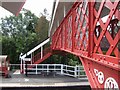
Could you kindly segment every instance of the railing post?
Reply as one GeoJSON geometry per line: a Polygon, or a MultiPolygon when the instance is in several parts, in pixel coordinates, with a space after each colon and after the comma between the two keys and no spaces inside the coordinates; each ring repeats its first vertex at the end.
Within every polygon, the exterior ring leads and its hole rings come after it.
{"type": "Polygon", "coordinates": [[[63,74],[63,64],[61,64],[61,74],[63,74]]]}
{"type": "Polygon", "coordinates": [[[21,58],[21,63],[20,70],[22,74],[23,72],[23,62],[21,58]]]}
{"type": "Polygon", "coordinates": [[[41,60],[43,57],[43,46],[41,46],[41,60]]]}
{"type": "Polygon", "coordinates": [[[82,66],[78,66],[78,77],[80,77],[80,67],[82,66]]]}
{"type": "Polygon", "coordinates": [[[36,74],[38,74],[37,71],[37,63],[36,66],[36,74]]]}
{"type": "Polygon", "coordinates": [[[25,75],[28,76],[28,70],[27,67],[28,69],[27,61],[25,61],[25,75]]]}
{"type": "Polygon", "coordinates": [[[33,62],[32,61],[33,57],[32,56],[32,52],[31,55],[31,65],[33,62]]]}
{"type": "Polygon", "coordinates": [[[47,76],[49,72],[49,64],[47,64],[47,76]]]}
{"type": "Polygon", "coordinates": [[[42,63],[42,72],[44,68],[43,64],[42,63]]]}
{"type": "Polygon", "coordinates": [[[74,77],[77,77],[77,66],[75,66],[74,69],[74,77]]]}
{"type": "Polygon", "coordinates": [[[35,61],[34,51],[32,54],[32,63],[36,62],[35,61]]]}
{"type": "Polygon", "coordinates": [[[25,61],[23,61],[23,72],[25,75],[25,68],[26,70],[25,65],[25,61]]]}
{"type": "Polygon", "coordinates": [[[54,73],[56,70],[56,64],[54,64],[54,73]]]}

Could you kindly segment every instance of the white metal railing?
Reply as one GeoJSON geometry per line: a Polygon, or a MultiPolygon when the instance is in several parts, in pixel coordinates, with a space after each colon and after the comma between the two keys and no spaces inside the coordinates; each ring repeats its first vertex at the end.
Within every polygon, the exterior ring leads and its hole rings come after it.
{"type": "Polygon", "coordinates": [[[48,38],[48,39],[38,45],[29,51],[25,54],[21,56],[20,55],[20,59],[24,60],[27,56],[31,55],[32,57],[32,53],[33,53],[40,48],[41,50],[41,59],[43,56],[43,46],[49,42],[50,40],[50,38],[48,38]]]}
{"type": "MultiPolygon", "coordinates": [[[[27,73],[30,74],[42,74],[42,72],[46,72],[47,76],[50,72],[53,72],[57,74],[65,75],[75,77],[79,77],[77,78],[82,77],[86,77],[85,70],[84,72],[83,66],[72,66],[60,64],[32,64],[32,67],[34,68],[27,68],[27,73]]],[[[24,75],[26,73],[26,69],[24,65],[24,75]]],[[[31,64],[28,64],[28,66],[31,66],[31,64]]]]}
{"type": "Polygon", "coordinates": [[[39,49],[41,50],[40,53],[40,57],[42,60],[43,56],[43,49],[44,45],[46,45],[50,40],[50,38],[48,38],[48,39],[38,45],[26,53],[27,54],[22,55],[22,52],[19,57],[21,61],[21,72],[23,67],[24,69],[23,64],[25,64],[25,61],[30,61],[32,65],[33,61],[32,60],[34,56],[34,52],[39,49]],[[28,56],[31,55],[31,57],[29,58],[26,57],[28,56]]]}

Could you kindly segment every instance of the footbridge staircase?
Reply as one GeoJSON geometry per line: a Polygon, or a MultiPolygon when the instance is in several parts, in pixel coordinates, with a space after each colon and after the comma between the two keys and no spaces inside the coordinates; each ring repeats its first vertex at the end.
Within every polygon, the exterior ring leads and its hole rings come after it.
{"type": "Polygon", "coordinates": [[[32,64],[38,64],[42,62],[52,55],[52,52],[51,47],[48,47],[44,49],[44,44],[45,46],[48,42],[49,44],[49,39],[50,41],[49,37],[48,39],[38,45],[34,48],[29,51],[23,55],[20,55],[21,65],[21,73],[25,73],[24,67],[25,69],[25,64],[31,64],[31,65],[27,67],[30,67],[32,68],[32,64]],[[37,50],[37,54],[35,53],[37,50]]]}

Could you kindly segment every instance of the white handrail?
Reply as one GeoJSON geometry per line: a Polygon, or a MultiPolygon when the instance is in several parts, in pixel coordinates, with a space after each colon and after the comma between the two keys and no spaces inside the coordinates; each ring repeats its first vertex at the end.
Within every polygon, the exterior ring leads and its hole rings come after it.
{"type": "Polygon", "coordinates": [[[31,54],[38,49],[43,46],[50,41],[50,38],[48,38],[48,39],[38,45],[29,51],[25,54],[20,57],[22,59],[23,59],[27,56],[31,54]]]}
{"type": "Polygon", "coordinates": [[[55,16],[59,2],[59,0],[54,1],[56,2],[55,7],[53,13],[52,19],[51,19],[49,31],[48,36],[50,36],[50,34],[53,24],[55,17],[55,16]]]}

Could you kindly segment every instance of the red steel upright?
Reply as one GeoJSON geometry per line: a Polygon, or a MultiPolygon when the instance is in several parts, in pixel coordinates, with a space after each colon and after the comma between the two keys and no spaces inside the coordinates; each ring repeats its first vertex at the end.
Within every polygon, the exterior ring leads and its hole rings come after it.
{"type": "Polygon", "coordinates": [[[88,1],[84,2],[84,0],[80,0],[80,2],[75,2],[73,6],[68,13],[61,23],[60,25],[55,32],[52,37],[52,48],[53,52],[57,50],[61,51],[65,51],[73,54],[79,56],[80,59],[84,67],[90,83],[92,89],[104,89],[109,90],[110,87],[114,90],[118,90],[115,88],[120,88],[120,35],[120,1],[118,0],[114,0],[114,2],[111,1],[113,0],[102,0],[102,2],[95,2],[95,0],[92,0],[92,2],[88,1]]]}

